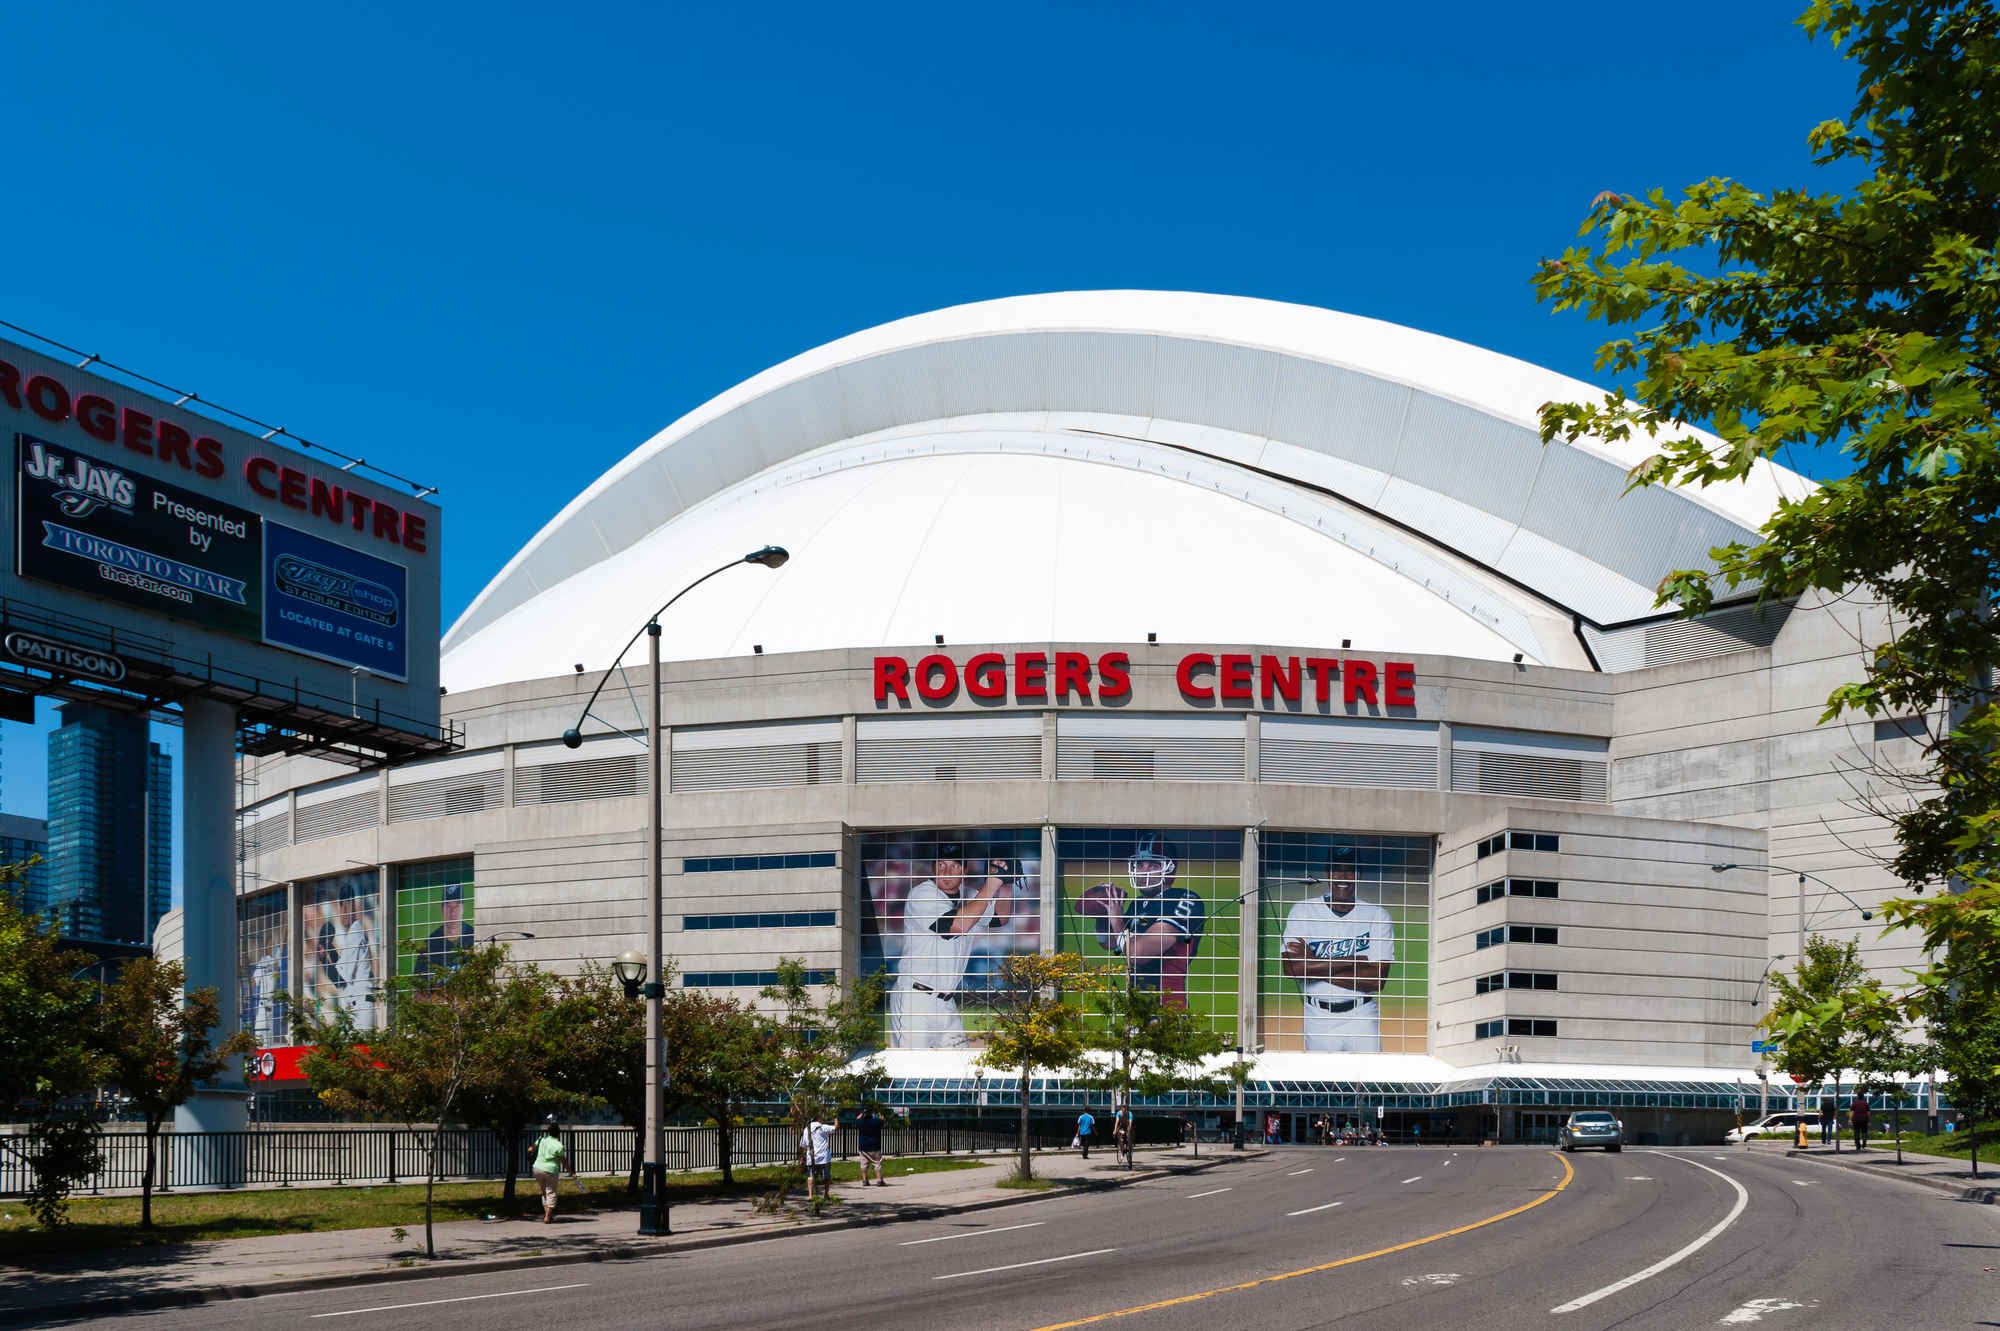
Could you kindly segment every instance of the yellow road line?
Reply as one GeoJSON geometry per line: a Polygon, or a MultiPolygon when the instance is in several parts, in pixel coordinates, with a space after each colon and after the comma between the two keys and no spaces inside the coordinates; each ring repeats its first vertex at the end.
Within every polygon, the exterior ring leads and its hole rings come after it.
{"type": "Polygon", "coordinates": [[[1547,1202],[1564,1190],[1573,1179],[1574,1171],[1567,1159],[1557,1155],[1565,1171],[1564,1179],[1550,1191],[1521,1206],[1482,1219],[1472,1223],[1370,1252],[1280,1274],[1169,1299],[1035,1328],[1034,1331],[1059,1331],[1205,1300],[1224,1294],[1241,1291],[1355,1264],[1469,1232],[1521,1214],[1547,1202]]]}

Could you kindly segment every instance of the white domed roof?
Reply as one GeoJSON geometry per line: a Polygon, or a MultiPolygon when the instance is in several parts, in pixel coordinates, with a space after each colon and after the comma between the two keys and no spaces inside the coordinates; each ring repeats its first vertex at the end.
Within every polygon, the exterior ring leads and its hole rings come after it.
{"type": "Polygon", "coordinates": [[[712,567],[770,541],[793,552],[785,569],[730,572],[676,605],[662,642],[669,658],[925,643],[1093,641],[1355,641],[1355,647],[1584,665],[1571,617],[1604,623],[1648,614],[1660,575],[1705,562],[1709,547],[1748,535],[1802,479],[1770,466],[1741,486],[1619,495],[1642,447],[1542,447],[1534,423],[1542,401],[1592,399],[1599,390],[1506,357],[1393,325],[1277,302],[1178,293],[1103,292],[1013,298],[920,315],[840,339],[756,376],[686,416],[620,462],[561,512],[487,587],[445,637],[444,683],[456,690],[604,666],[658,603],[712,567]]]}

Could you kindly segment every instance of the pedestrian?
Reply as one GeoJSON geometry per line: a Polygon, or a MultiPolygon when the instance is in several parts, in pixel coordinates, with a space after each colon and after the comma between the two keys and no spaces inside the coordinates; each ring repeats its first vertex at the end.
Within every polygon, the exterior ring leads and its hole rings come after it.
{"type": "Polygon", "coordinates": [[[1857,1093],[1850,1107],[1850,1116],[1857,1150],[1867,1150],[1871,1113],[1870,1105],[1866,1093],[1857,1093]]]}
{"type": "Polygon", "coordinates": [[[573,1180],[576,1176],[560,1137],[560,1125],[555,1115],[546,1117],[542,1136],[536,1141],[533,1175],[540,1190],[543,1212],[542,1222],[546,1224],[552,1222],[557,1201],[560,1172],[567,1167],[573,1180]]]}
{"type": "Polygon", "coordinates": [[[817,1202],[821,1188],[831,1200],[831,1140],[837,1126],[833,1123],[821,1121],[815,1114],[809,1121],[801,1136],[800,1147],[807,1164],[808,1203],[817,1202]]]}
{"type": "Polygon", "coordinates": [[[1834,1098],[1830,1093],[1822,1096],[1819,1111],[1819,1119],[1821,1143],[1822,1147],[1831,1146],[1838,1129],[1838,1110],[1834,1098]]]}
{"type": "Polygon", "coordinates": [[[1078,1115],[1074,1140],[1080,1148],[1082,1159],[1088,1160],[1095,1121],[1094,1117],[1087,1108],[1078,1115]]]}
{"type": "Polygon", "coordinates": [[[869,1186],[869,1173],[872,1168],[877,1186],[886,1186],[882,1165],[882,1134],[884,1121],[872,1106],[865,1106],[856,1120],[857,1148],[860,1156],[863,1187],[869,1186]]]}

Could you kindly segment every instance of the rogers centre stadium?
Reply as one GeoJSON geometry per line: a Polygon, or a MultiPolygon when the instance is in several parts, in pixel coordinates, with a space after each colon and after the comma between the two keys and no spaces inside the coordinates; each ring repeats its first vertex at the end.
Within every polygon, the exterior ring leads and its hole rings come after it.
{"type": "MultiPolygon", "coordinates": [[[[1616,1107],[1636,1141],[1713,1140],[1738,1111],[1787,1107],[1791,1086],[1754,1049],[1774,970],[1792,968],[1807,932],[1862,939],[1870,967],[1889,972],[1915,959],[1862,915],[1899,886],[1870,857],[1891,829],[1857,807],[1875,769],[1912,761],[1916,746],[1894,721],[1817,725],[1829,688],[1856,673],[1868,606],[1739,600],[1689,622],[1655,607],[1661,578],[1742,539],[1811,482],[1770,465],[1731,487],[1625,490],[1641,443],[1542,444],[1537,408],[1602,391],[1493,352],[1383,322],[1266,300],[1121,290],[1002,299],[905,318],[807,351],[698,406],[586,486],[489,583],[442,639],[443,716],[464,728],[463,752],[362,773],[311,757],[242,760],[239,971],[246,1024],[281,1045],[277,991],[348,1005],[364,1029],[386,1019],[384,979],[479,937],[560,972],[646,945],[644,644],[606,682],[575,750],[561,742],[620,650],[660,604],[713,567],[770,543],[791,552],[782,568],[739,568],[702,584],[663,615],[665,929],[678,984],[753,999],[785,956],[828,978],[885,972],[885,1099],[918,1112],[1014,1102],[973,1065],[998,964],[1009,952],[1063,950],[1124,963],[1255,1060],[1247,1102],[1290,1138],[1317,1114],[1439,1134],[1545,1140],[1572,1108],[1616,1107]]],[[[263,1085],[274,1110],[297,1091],[295,1051],[275,1049],[263,1085]]],[[[1227,1123],[1233,1104],[1221,1099],[1158,1107],[1227,1123]]],[[[1084,1097],[1051,1077],[1036,1102],[1062,1108],[1084,1097]]]]}

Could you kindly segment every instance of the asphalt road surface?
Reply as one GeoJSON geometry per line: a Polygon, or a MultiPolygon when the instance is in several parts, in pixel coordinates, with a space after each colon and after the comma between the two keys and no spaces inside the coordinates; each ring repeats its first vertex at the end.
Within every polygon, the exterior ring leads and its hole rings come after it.
{"type": "Polygon", "coordinates": [[[1194,1175],[927,1221],[789,1238],[638,1260],[326,1290],[127,1316],[149,1328],[477,1329],[522,1326],[606,1330],[811,1327],[815,1331],[1033,1331],[1089,1325],[1112,1331],[1290,1331],[1295,1328],[1680,1328],[1721,1325],[1811,1329],[2000,1326],[2000,1208],[1753,1151],[1691,1148],[1563,1155],[1542,1149],[1291,1148],[1194,1175]]]}

